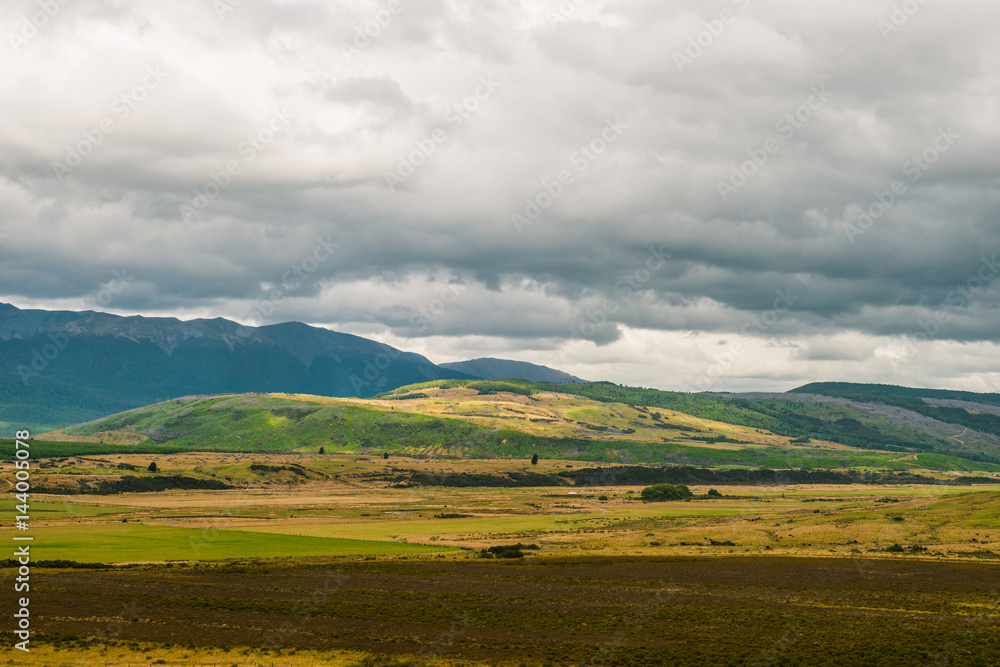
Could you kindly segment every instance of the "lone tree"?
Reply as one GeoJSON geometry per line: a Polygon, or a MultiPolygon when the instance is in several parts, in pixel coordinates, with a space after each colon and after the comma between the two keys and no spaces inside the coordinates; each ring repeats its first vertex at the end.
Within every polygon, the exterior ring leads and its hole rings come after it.
{"type": "Polygon", "coordinates": [[[321,454],[325,454],[325,447],[321,446],[319,449],[318,453],[321,454]]]}
{"type": "Polygon", "coordinates": [[[158,470],[157,466],[155,462],[151,462],[148,467],[148,471],[153,472],[157,472],[158,470]]]}
{"type": "Polygon", "coordinates": [[[388,459],[389,457],[389,456],[388,452],[383,452],[383,459],[388,459]]]}
{"type": "Polygon", "coordinates": [[[539,455],[535,454],[532,456],[531,463],[533,465],[537,465],[538,461],[538,456],[539,455]]]}

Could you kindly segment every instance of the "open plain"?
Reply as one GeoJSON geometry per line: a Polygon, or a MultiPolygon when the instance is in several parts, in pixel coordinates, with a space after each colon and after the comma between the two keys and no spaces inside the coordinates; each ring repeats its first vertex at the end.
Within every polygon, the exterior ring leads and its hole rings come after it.
{"type": "MultiPolygon", "coordinates": [[[[1000,614],[1000,485],[815,485],[743,486],[693,487],[690,500],[644,503],[637,485],[509,487],[412,485],[419,473],[481,480],[518,470],[546,475],[579,468],[579,462],[393,458],[298,453],[270,454],[192,452],[166,455],[118,454],[51,459],[38,479],[56,490],[68,479],[94,480],[155,461],[160,476],[196,475],[223,479],[232,488],[33,495],[35,648],[26,664],[453,665],[784,665],[991,665],[1000,659],[995,637],[1000,614]],[[521,558],[483,558],[483,548],[521,544],[521,558]],[[838,654],[819,649],[836,636],[844,650],[838,654]]],[[[4,498],[2,510],[13,512],[13,500],[4,498]]],[[[15,571],[3,568],[6,587],[15,571]]]]}

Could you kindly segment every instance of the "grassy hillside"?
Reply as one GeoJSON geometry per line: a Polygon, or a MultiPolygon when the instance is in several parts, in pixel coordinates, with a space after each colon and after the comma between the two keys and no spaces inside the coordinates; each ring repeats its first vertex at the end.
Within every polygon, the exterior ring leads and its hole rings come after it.
{"type": "MultiPolygon", "coordinates": [[[[844,383],[813,383],[795,389],[788,393],[816,394],[847,399],[863,403],[875,403],[902,408],[945,423],[954,424],[982,433],[1000,437],[1000,394],[902,387],[891,385],[844,383]],[[959,405],[942,405],[941,402],[957,402],[959,405]]],[[[968,458],[997,462],[997,451],[988,451],[973,452],[968,458]]],[[[958,436],[951,436],[961,442],[965,442],[958,436]]]]}
{"type": "Polygon", "coordinates": [[[793,468],[948,471],[996,471],[1000,466],[988,461],[974,461],[959,450],[918,431],[893,426],[888,420],[836,403],[735,400],[620,387],[605,383],[559,384],[500,381],[441,380],[403,387],[367,400],[284,394],[258,394],[187,397],[133,410],[45,435],[53,452],[73,451],[72,439],[87,453],[118,453],[129,448],[245,452],[319,452],[379,455],[385,452],[415,456],[527,459],[536,454],[543,458],[622,463],[658,463],[719,467],[793,468]]]}
{"type": "MultiPolygon", "coordinates": [[[[934,435],[918,428],[894,424],[887,416],[860,409],[858,405],[815,402],[797,400],[733,398],[617,386],[611,383],[592,383],[581,385],[545,383],[534,387],[571,392],[603,402],[614,401],[675,410],[697,416],[760,429],[799,439],[819,439],[843,444],[854,448],[909,452],[932,452],[960,457],[973,461],[1000,464],[1000,441],[990,437],[986,444],[970,446],[960,439],[934,435]]],[[[988,433],[1000,435],[1000,420],[989,414],[974,414],[965,410],[931,406],[915,395],[894,394],[878,395],[870,391],[853,394],[840,387],[839,392],[832,390],[826,394],[863,403],[877,401],[922,414],[942,422],[970,427],[988,433]]],[[[963,400],[978,397],[980,401],[991,401],[996,394],[924,390],[906,390],[916,392],[928,392],[942,399],[963,400]]],[[[817,393],[818,385],[808,385],[794,392],[817,393]]],[[[869,388],[875,385],[850,385],[869,388]]]]}
{"type": "Polygon", "coordinates": [[[332,405],[321,405],[312,401],[273,395],[250,394],[183,398],[160,403],[63,430],[62,434],[100,440],[125,432],[159,443],[179,447],[217,451],[285,451],[326,448],[336,451],[366,451],[383,448],[433,448],[448,442],[464,442],[473,438],[476,428],[458,420],[436,419],[400,411],[375,410],[344,400],[332,405]]]}
{"type": "Polygon", "coordinates": [[[918,398],[949,399],[1000,405],[1000,393],[979,393],[963,391],[915,388],[892,385],[836,382],[820,382],[805,385],[792,390],[788,393],[808,393],[842,397],[862,401],[882,401],[895,399],[918,398]]]}

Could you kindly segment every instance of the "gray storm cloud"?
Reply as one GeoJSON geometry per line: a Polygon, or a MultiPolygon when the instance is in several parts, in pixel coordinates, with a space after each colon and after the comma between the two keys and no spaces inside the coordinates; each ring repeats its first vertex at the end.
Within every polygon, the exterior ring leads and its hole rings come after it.
{"type": "Polygon", "coordinates": [[[135,276],[107,307],[112,312],[306,321],[379,338],[442,360],[507,353],[583,375],[667,387],[696,386],[708,366],[718,370],[701,386],[753,386],[749,373],[761,373],[761,389],[819,379],[867,379],[996,389],[1000,234],[1000,45],[995,38],[1000,6],[988,1],[951,4],[851,1],[824,6],[790,0],[715,2],[351,2],[7,2],[1,10],[0,83],[5,107],[0,129],[0,299],[25,307],[88,307],[117,270],[135,276]],[[727,367],[712,356],[740,339],[739,352],[727,367]]]}

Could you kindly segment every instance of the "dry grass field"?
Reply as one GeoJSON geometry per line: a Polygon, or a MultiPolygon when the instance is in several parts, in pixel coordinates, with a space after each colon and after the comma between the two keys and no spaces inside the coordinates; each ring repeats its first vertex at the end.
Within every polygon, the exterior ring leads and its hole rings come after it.
{"type": "MultiPolygon", "coordinates": [[[[864,553],[876,558],[894,544],[939,558],[987,558],[1000,550],[1000,486],[917,486],[813,485],[719,487],[722,498],[703,498],[709,487],[694,486],[695,500],[642,503],[638,486],[493,488],[477,487],[400,487],[392,482],[402,471],[469,474],[521,470],[549,474],[579,463],[544,460],[537,465],[507,460],[433,460],[296,454],[271,455],[186,453],[155,457],[161,475],[188,474],[223,480],[237,488],[100,495],[32,495],[32,527],[42,536],[37,545],[38,559],[113,563],[143,561],[281,557],[274,540],[285,540],[287,556],[358,555],[385,555],[480,548],[502,542],[538,543],[544,555],[608,555],[769,554],[828,556],[864,553]],[[336,540],[356,540],[359,545],[336,545],[336,540]]],[[[48,479],[95,479],[118,473],[121,463],[143,470],[150,463],[149,455],[111,455],[60,460],[39,476],[42,484],[48,479]]],[[[13,513],[13,496],[0,501],[0,509],[13,513]]]]}
{"type": "MultiPolygon", "coordinates": [[[[638,499],[641,486],[488,488],[398,485],[400,474],[556,473],[581,462],[438,459],[304,454],[183,453],[158,456],[127,454],[55,458],[38,471],[37,482],[51,485],[120,476],[123,464],[143,471],[154,459],[161,474],[224,480],[234,488],[32,496],[33,601],[33,653],[8,657],[8,665],[336,665],[364,667],[487,665],[992,665],[1000,660],[996,638],[1000,576],[1000,486],[897,485],[719,486],[722,497],[707,498],[708,487],[694,486],[692,500],[646,503],[638,499]],[[481,559],[482,548],[516,544],[537,546],[510,560],[481,559]],[[64,561],[104,565],[74,569],[64,561]]],[[[11,589],[15,569],[5,567],[2,585],[11,589]]],[[[0,501],[0,511],[13,515],[14,499],[0,501]]]]}

